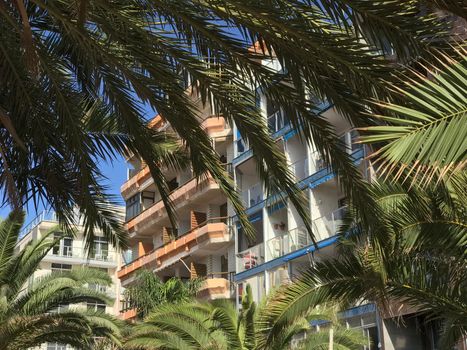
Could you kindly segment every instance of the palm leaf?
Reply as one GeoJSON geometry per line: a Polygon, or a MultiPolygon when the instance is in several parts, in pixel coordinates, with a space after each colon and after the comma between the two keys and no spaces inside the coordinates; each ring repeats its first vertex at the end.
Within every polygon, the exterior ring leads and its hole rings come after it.
{"type": "Polygon", "coordinates": [[[404,105],[380,102],[376,105],[389,113],[377,116],[385,125],[368,127],[363,130],[367,133],[360,141],[367,143],[383,143],[374,156],[380,164],[380,172],[385,175],[396,171],[395,179],[405,179],[410,178],[412,182],[427,184],[433,178],[441,179],[459,171],[464,168],[467,148],[467,133],[466,122],[467,106],[465,102],[465,96],[467,92],[467,75],[465,50],[459,49],[459,59],[455,60],[443,55],[439,58],[439,69],[434,65],[428,66],[430,78],[425,77],[412,70],[413,78],[406,77],[405,86],[401,88],[393,87],[406,101],[404,105]]]}

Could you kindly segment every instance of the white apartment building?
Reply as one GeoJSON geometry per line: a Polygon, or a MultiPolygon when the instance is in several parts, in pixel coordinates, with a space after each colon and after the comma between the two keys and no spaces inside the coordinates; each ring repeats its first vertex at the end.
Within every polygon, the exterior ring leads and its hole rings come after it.
{"type": "MultiPolygon", "coordinates": [[[[346,209],[346,198],[335,174],[323,161],[312,143],[306,144],[300,136],[300,128],[294,129],[285,113],[268,100],[259,86],[256,90],[258,105],[267,123],[270,133],[285,156],[298,186],[306,196],[314,235],[318,242],[316,248],[312,243],[301,218],[289,200],[279,201],[273,196],[268,197],[258,173],[253,153],[234,124],[230,126],[223,117],[215,114],[209,107],[200,105],[202,126],[212,139],[216,151],[229,169],[243,200],[249,219],[256,231],[256,237],[252,240],[247,238],[232,207],[210,176],[197,182],[189,169],[179,172],[167,169],[165,174],[173,186],[170,196],[175,205],[179,220],[177,228],[172,228],[153,180],[147,167],[134,157],[127,159],[131,166],[127,181],[120,187],[126,203],[126,227],[129,233],[133,256],[117,273],[124,287],[133,283],[135,274],[139,269],[149,269],[163,279],[175,276],[182,278],[205,277],[206,281],[200,297],[209,299],[218,298],[233,298],[239,308],[241,298],[247,284],[252,288],[254,299],[258,302],[277,286],[295,279],[311,264],[336,255],[337,232],[346,209]]],[[[413,310],[401,310],[402,325],[391,319],[381,319],[374,304],[364,302],[340,314],[347,327],[359,328],[369,341],[363,350],[436,350],[436,332],[425,327],[423,335],[421,331],[424,320],[413,310]]],[[[372,166],[365,158],[368,149],[354,142],[358,135],[349,122],[326,101],[317,101],[316,106],[317,112],[327,119],[341,139],[342,145],[364,177],[369,181],[374,177],[372,166]]],[[[149,125],[160,130],[170,127],[159,114],[149,125]]],[[[131,319],[136,315],[130,304],[122,312],[123,319],[131,319]]],[[[276,61],[264,60],[263,64],[280,69],[276,61]]]]}
{"type": "MultiPolygon", "coordinates": [[[[85,308],[104,311],[109,314],[119,315],[120,296],[121,292],[120,282],[116,273],[120,262],[121,256],[115,248],[111,246],[103,236],[97,234],[92,252],[87,254],[84,248],[83,228],[79,224],[76,228],[76,233],[74,237],[60,239],[60,244],[55,247],[45,256],[34,274],[28,283],[33,284],[35,279],[57,271],[67,271],[82,267],[99,269],[106,272],[112,279],[112,286],[89,285],[89,288],[95,289],[105,293],[115,301],[112,305],[93,303],[66,305],[61,306],[60,309],[77,308],[85,308]]],[[[22,229],[19,240],[15,248],[19,251],[25,248],[28,243],[38,239],[52,229],[59,230],[57,221],[54,212],[49,211],[45,211],[41,213],[22,229]]],[[[51,342],[42,345],[39,350],[70,350],[73,348],[59,343],[51,342]]]]}

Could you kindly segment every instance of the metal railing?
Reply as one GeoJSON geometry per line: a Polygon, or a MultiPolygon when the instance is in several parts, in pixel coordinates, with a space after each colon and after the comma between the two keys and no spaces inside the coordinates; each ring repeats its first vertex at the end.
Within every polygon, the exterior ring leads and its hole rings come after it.
{"type": "Polygon", "coordinates": [[[242,197],[244,204],[247,208],[251,207],[259,203],[263,200],[263,190],[262,185],[261,183],[257,183],[244,191],[242,191],[242,197]]]}
{"type": "Polygon", "coordinates": [[[45,221],[58,222],[54,211],[50,210],[45,210],[40,213],[35,217],[25,226],[21,229],[19,236],[19,240],[20,240],[31,231],[38,225],[42,222],[45,221]]]}
{"type": "Polygon", "coordinates": [[[125,312],[136,308],[136,304],[132,301],[129,299],[121,299],[120,302],[120,313],[124,313],[125,312]]]}
{"type": "MultiPolygon", "coordinates": [[[[134,259],[119,268],[122,269],[147,256],[153,253],[157,250],[162,248],[183,237],[194,231],[203,227],[210,223],[219,223],[221,222],[227,225],[228,228],[230,228],[232,224],[231,222],[232,218],[228,216],[220,217],[210,218],[203,222],[197,225],[196,227],[192,228],[186,232],[171,237],[171,241],[164,243],[156,247],[147,253],[134,259]]],[[[227,231],[230,233],[230,230],[227,231]]]]}
{"type": "Polygon", "coordinates": [[[237,254],[237,273],[253,268],[262,264],[265,262],[265,251],[264,242],[259,244],[241,252],[237,254]]]}
{"type": "Polygon", "coordinates": [[[242,138],[240,138],[234,141],[235,157],[239,156],[240,155],[249,150],[249,145],[247,141],[242,138]]]}
{"type": "Polygon", "coordinates": [[[283,112],[280,109],[278,110],[267,117],[268,128],[270,133],[273,134],[277,132],[285,127],[290,123],[283,112]]]}
{"type": "Polygon", "coordinates": [[[310,175],[309,172],[309,163],[307,158],[303,158],[303,159],[298,160],[293,163],[289,165],[289,168],[295,177],[296,181],[299,181],[305,178],[310,175]]]}
{"type": "Polygon", "coordinates": [[[316,240],[322,240],[334,236],[337,232],[347,211],[347,207],[343,206],[317,219],[313,220],[312,225],[313,231],[314,229],[316,240]]]}
{"type": "MultiPolygon", "coordinates": [[[[305,227],[297,227],[257,245],[250,248],[237,254],[237,273],[253,268],[267,261],[278,258],[285,255],[300,249],[310,246],[313,242],[305,227]],[[269,254],[265,257],[265,248],[269,254]]],[[[347,207],[343,206],[319,218],[312,221],[312,227],[316,240],[320,241],[335,235],[339,228],[346,213],[347,207]]]]}
{"type": "Polygon", "coordinates": [[[269,256],[270,259],[274,259],[310,245],[312,244],[312,240],[305,227],[298,227],[266,241],[266,246],[268,250],[269,256]]]}
{"type": "Polygon", "coordinates": [[[110,250],[105,250],[98,253],[92,253],[88,254],[85,249],[78,247],[61,247],[57,250],[51,250],[48,254],[49,256],[53,256],[65,258],[77,258],[79,259],[90,260],[108,262],[116,262],[116,251],[110,250]]]}

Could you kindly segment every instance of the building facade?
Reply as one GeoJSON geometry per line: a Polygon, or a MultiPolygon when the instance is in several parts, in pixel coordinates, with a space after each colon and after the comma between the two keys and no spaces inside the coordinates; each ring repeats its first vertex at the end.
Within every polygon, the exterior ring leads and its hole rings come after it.
{"type": "MultiPolygon", "coordinates": [[[[247,284],[251,286],[254,299],[258,302],[277,286],[295,280],[310,264],[336,255],[337,232],[346,210],[346,199],[335,173],[325,164],[313,144],[304,142],[299,129],[293,128],[283,110],[274,106],[258,88],[257,101],[277,146],[284,154],[297,185],[306,197],[314,235],[318,242],[316,247],[312,242],[297,211],[288,199],[279,201],[269,197],[258,174],[252,151],[235,125],[228,125],[222,116],[215,115],[209,106],[198,105],[203,128],[212,139],[215,149],[228,168],[234,180],[256,234],[254,239],[246,237],[230,204],[223,195],[215,181],[209,177],[199,180],[193,178],[190,169],[180,172],[165,171],[172,187],[170,196],[175,205],[179,221],[177,228],[172,228],[147,167],[134,157],[128,158],[131,168],[121,190],[126,203],[126,227],[129,233],[132,250],[131,258],[117,273],[124,287],[132,283],[138,270],[148,268],[164,280],[174,276],[182,278],[205,277],[205,284],[199,296],[204,299],[232,298],[240,308],[241,298],[247,284]]],[[[368,342],[364,349],[409,350],[415,349],[436,350],[436,330],[427,328],[417,310],[401,309],[399,320],[384,318],[374,304],[363,302],[341,314],[342,319],[348,327],[361,329],[368,342]]],[[[342,142],[343,147],[367,181],[372,181],[374,174],[372,165],[366,158],[367,148],[355,142],[358,135],[348,121],[331,105],[325,101],[316,103],[317,112],[329,121],[342,142]]],[[[159,129],[171,128],[157,115],[150,125],[159,129]]],[[[124,319],[136,317],[131,305],[121,313],[124,319]]],[[[266,60],[262,64],[279,69],[277,62],[266,60]]]]}
{"type": "MultiPolygon", "coordinates": [[[[130,260],[117,272],[123,287],[130,285],[142,268],[151,270],[164,281],[172,277],[184,279],[203,277],[205,281],[199,296],[209,300],[215,298],[233,298],[234,292],[232,281],[235,270],[234,234],[229,223],[228,204],[217,183],[209,176],[199,179],[194,178],[190,168],[180,171],[165,169],[165,175],[168,180],[171,199],[177,213],[178,227],[172,227],[162,201],[147,166],[135,157],[128,157],[131,168],[128,173],[128,180],[121,186],[121,192],[126,204],[126,228],[129,233],[129,242],[131,249],[130,260]]],[[[210,137],[217,153],[227,169],[233,157],[232,131],[222,116],[214,115],[210,107],[203,106],[198,98],[199,117],[204,130],[210,137]]],[[[160,115],[151,120],[150,126],[162,130],[171,130],[160,115]]],[[[135,318],[135,311],[129,303],[123,306],[122,318],[127,319],[135,318]]]]}
{"type": "MultiPolygon", "coordinates": [[[[59,244],[51,250],[48,253],[42,260],[38,268],[35,272],[28,283],[33,284],[35,279],[56,272],[70,271],[74,269],[84,267],[98,269],[107,273],[112,279],[112,286],[103,286],[95,284],[88,287],[99,291],[105,293],[114,300],[113,304],[109,305],[95,303],[84,303],[60,306],[60,310],[76,308],[87,308],[92,310],[101,311],[117,316],[119,315],[120,307],[120,295],[121,293],[120,282],[117,276],[117,270],[120,265],[121,254],[102,236],[98,232],[94,242],[94,249],[88,254],[84,248],[83,226],[77,225],[75,236],[61,239],[59,244]]],[[[37,240],[53,229],[58,231],[58,222],[55,216],[54,212],[45,211],[40,214],[22,229],[16,248],[19,251],[23,250],[29,242],[37,240]]],[[[41,345],[40,350],[69,350],[73,348],[63,344],[52,342],[41,345]]]]}

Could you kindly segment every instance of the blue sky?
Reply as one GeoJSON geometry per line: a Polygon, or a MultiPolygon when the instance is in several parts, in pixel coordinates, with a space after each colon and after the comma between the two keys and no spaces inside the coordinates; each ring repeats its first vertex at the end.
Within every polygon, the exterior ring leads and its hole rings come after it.
{"type": "MultiPolygon", "coordinates": [[[[117,196],[123,202],[120,195],[120,187],[126,179],[127,171],[127,166],[123,158],[120,158],[112,163],[101,162],[100,167],[103,174],[107,179],[104,183],[109,189],[109,193],[117,196]]],[[[34,208],[33,204],[31,202],[26,209],[27,213],[26,224],[34,218],[38,214],[34,208]]],[[[0,217],[4,218],[7,214],[8,216],[9,209],[8,207],[0,208],[0,217]]],[[[40,213],[44,208],[41,206],[38,210],[40,213]]]]}
{"type": "MultiPolygon", "coordinates": [[[[107,179],[102,183],[108,187],[108,192],[121,200],[121,204],[124,204],[120,194],[120,187],[126,179],[127,173],[127,165],[122,157],[120,157],[111,163],[102,161],[99,165],[99,167],[102,173],[107,179]]],[[[28,203],[26,210],[27,216],[25,223],[26,224],[36,217],[38,214],[44,210],[44,206],[39,206],[38,210],[36,211],[32,203],[28,203]]],[[[152,108],[147,105],[142,104],[144,112],[144,119],[150,119],[157,114],[152,108]]],[[[9,207],[0,207],[0,218],[4,218],[9,214],[9,207]]]]}

